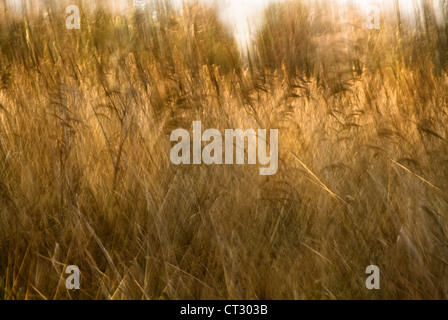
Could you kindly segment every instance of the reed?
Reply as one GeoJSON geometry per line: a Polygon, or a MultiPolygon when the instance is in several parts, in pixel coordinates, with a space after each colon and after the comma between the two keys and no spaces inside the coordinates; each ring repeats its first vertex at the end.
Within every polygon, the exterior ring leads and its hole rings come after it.
{"type": "Polygon", "coordinates": [[[256,35],[249,52],[242,55],[229,30],[220,22],[217,9],[196,3],[185,4],[181,13],[163,0],[143,9],[112,13],[106,8],[93,8],[91,2],[78,0],[82,18],[80,31],[65,29],[65,2],[41,3],[41,10],[17,17],[8,12],[3,1],[0,9],[0,299],[446,299],[448,295],[448,194],[448,90],[446,30],[437,25],[434,13],[428,8],[425,28],[415,29],[400,23],[394,13],[384,16],[381,30],[364,29],[363,17],[349,10],[350,21],[330,19],[329,11],[298,0],[274,5],[265,10],[266,24],[256,35]],[[256,165],[174,166],[170,161],[170,133],[177,128],[191,129],[192,121],[201,121],[204,127],[223,129],[279,129],[279,169],[274,176],[260,176],[256,165]],[[82,272],[81,290],[67,291],[64,272],[66,265],[77,265],[82,272]],[[381,290],[365,290],[366,267],[373,264],[381,268],[381,290]]]}

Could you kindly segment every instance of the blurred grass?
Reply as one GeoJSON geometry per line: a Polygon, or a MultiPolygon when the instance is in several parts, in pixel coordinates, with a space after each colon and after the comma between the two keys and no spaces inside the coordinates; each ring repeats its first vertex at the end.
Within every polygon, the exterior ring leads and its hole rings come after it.
{"type": "Polygon", "coordinates": [[[41,12],[14,17],[0,3],[0,299],[446,299],[448,295],[447,186],[448,182],[447,113],[448,100],[446,28],[438,27],[428,1],[425,7],[426,25],[411,29],[397,19],[396,12],[383,13],[380,31],[364,29],[364,18],[349,10],[349,21],[330,18],[328,3],[316,8],[297,0],[270,6],[265,12],[265,27],[258,32],[247,55],[241,55],[231,34],[218,18],[216,6],[207,7],[195,2],[184,6],[182,13],[161,0],[141,10],[131,9],[119,15],[85,1],[69,1],[81,7],[81,30],[65,29],[65,2],[48,2],[41,12]],[[201,120],[204,128],[279,128],[279,172],[274,176],[260,177],[255,166],[174,166],[169,159],[171,131],[177,128],[190,129],[193,120],[201,120]],[[81,291],[65,290],[65,265],[77,264],[82,272],[81,291]],[[381,291],[365,290],[366,266],[373,264],[381,268],[381,291]]]}

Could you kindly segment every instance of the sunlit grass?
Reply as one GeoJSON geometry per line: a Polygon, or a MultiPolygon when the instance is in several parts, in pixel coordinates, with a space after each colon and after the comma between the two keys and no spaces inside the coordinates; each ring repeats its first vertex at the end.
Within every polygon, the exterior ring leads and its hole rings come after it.
{"type": "Polygon", "coordinates": [[[312,8],[305,0],[271,4],[262,15],[267,24],[259,29],[243,56],[230,30],[221,22],[216,8],[195,3],[184,6],[181,12],[164,1],[119,16],[103,10],[92,10],[87,1],[74,1],[82,10],[81,30],[65,29],[65,3],[44,8],[41,14],[19,19],[0,11],[0,299],[398,299],[447,298],[448,170],[447,122],[448,92],[446,31],[437,27],[434,12],[428,7],[426,28],[411,29],[398,23],[395,11],[383,15],[381,30],[366,30],[364,16],[352,11],[352,25],[328,15],[328,2],[312,8]],[[174,166],[169,160],[171,131],[180,127],[191,131],[192,121],[198,121],[208,128],[279,128],[279,172],[272,177],[260,177],[257,166],[174,166]],[[65,288],[65,266],[78,265],[82,273],[81,290],[71,292],[65,288]],[[373,264],[381,268],[381,291],[365,290],[366,267],[373,264]]]}

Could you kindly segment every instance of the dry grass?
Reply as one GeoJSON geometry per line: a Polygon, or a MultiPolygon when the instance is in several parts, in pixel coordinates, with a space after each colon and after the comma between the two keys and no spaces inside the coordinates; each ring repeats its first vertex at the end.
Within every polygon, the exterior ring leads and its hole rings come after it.
{"type": "Polygon", "coordinates": [[[386,15],[381,31],[363,29],[362,18],[353,15],[352,25],[347,30],[324,14],[313,16],[306,5],[297,2],[270,7],[266,14],[267,25],[256,40],[248,62],[240,57],[234,41],[213,10],[196,4],[185,7],[182,16],[162,1],[156,5],[157,19],[153,19],[152,9],[115,16],[103,11],[90,11],[87,2],[80,3],[83,17],[81,31],[65,29],[65,2],[47,9],[47,15],[29,15],[21,19],[10,16],[0,4],[0,299],[439,299],[448,298],[448,143],[448,79],[443,61],[447,54],[443,32],[435,27],[429,15],[426,29],[411,31],[386,15]],[[279,128],[279,171],[275,176],[261,177],[256,166],[176,166],[170,163],[170,132],[177,128],[191,129],[193,120],[201,120],[204,128],[279,128]],[[81,291],[68,291],[65,287],[65,265],[78,265],[82,273],[81,291]],[[365,290],[365,268],[373,263],[381,268],[381,290],[365,290]]]}

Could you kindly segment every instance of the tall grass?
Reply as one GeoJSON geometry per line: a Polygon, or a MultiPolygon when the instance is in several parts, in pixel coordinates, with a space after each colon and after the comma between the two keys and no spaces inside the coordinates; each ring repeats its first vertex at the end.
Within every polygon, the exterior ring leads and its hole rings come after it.
{"type": "Polygon", "coordinates": [[[93,10],[88,1],[70,1],[81,8],[81,30],[65,29],[65,1],[47,3],[40,12],[14,17],[0,4],[0,299],[440,299],[448,297],[448,193],[448,94],[446,30],[437,26],[433,14],[428,8],[426,28],[416,30],[401,24],[394,12],[383,16],[382,30],[365,30],[363,18],[350,11],[351,22],[330,19],[323,7],[317,8],[297,0],[269,7],[265,13],[266,26],[258,32],[248,56],[241,55],[230,32],[220,22],[215,8],[193,3],[185,4],[182,12],[171,7],[167,1],[159,1],[145,8],[112,15],[105,7],[93,10]],[[275,176],[260,177],[256,166],[176,166],[170,163],[170,132],[178,127],[190,130],[194,120],[200,120],[205,128],[279,128],[279,171],[275,176]],[[65,266],[78,265],[82,273],[81,290],[69,291],[65,288],[65,266]],[[381,291],[365,289],[365,268],[373,263],[381,268],[381,291]]]}

